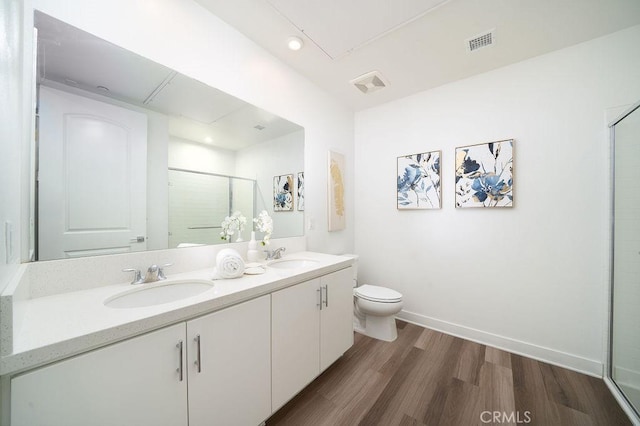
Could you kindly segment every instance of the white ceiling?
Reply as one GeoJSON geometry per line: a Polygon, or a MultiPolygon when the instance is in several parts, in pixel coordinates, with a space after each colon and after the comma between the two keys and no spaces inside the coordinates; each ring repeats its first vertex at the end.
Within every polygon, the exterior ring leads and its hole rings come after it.
{"type": "Polygon", "coordinates": [[[640,23],[640,0],[242,0],[195,0],[200,4],[355,110],[371,107],[421,91],[517,62],[614,32],[640,23]],[[380,71],[389,85],[382,90],[364,94],[351,84],[350,80],[374,70],[380,71]],[[494,28],[495,44],[470,53],[465,46],[467,40],[494,28]],[[286,49],[286,38],[296,35],[304,40],[305,47],[296,53],[286,49]]]}
{"type": "Polygon", "coordinates": [[[189,78],[161,65],[112,44],[40,12],[36,12],[35,25],[38,29],[38,74],[40,83],[52,85],[58,84],[102,95],[144,108],[153,110],[169,116],[169,133],[176,137],[235,151],[254,144],[270,140],[303,129],[297,125],[193,79],[189,78]],[[212,142],[205,142],[205,138],[210,138],[212,142]],[[108,91],[99,88],[104,86],[108,91]]]}
{"type": "Polygon", "coordinates": [[[353,0],[340,2],[338,7],[327,7],[327,3],[322,1],[276,0],[267,0],[276,11],[286,19],[332,59],[339,58],[348,54],[354,50],[390,32],[423,15],[433,8],[448,0],[404,0],[400,3],[386,0],[353,0]]]}

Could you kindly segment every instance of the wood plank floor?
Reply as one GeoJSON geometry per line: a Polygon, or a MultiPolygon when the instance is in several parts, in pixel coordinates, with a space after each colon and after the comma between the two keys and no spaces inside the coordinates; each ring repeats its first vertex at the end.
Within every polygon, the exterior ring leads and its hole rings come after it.
{"type": "Polygon", "coordinates": [[[398,339],[391,343],[375,340],[356,333],[354,346],[340,359],[267,421],[268,426],[283,425],[308,426],[367,425],[401,426],[416,425],[519,425],[524,424],[550,426],[559,425],[596,426],[631,425],[629,420],[610,393],[603,380],[403,322],[397,321],[398,339]]]}

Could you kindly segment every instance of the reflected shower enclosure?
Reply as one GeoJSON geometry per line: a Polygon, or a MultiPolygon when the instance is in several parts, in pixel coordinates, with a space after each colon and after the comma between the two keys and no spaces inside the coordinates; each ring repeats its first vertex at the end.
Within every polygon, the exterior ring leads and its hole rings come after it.
{"type": "Polygon", "coordinates": [[[251,219],[257,216],[256,209],[256,181],[249,179],[180,169],[169,168],[169,248],[184,247],[194,245],[227,243],[220,236],[221,224],[225,217],[236,211],[241,212],[247,219],[247,227],[243,233],[243,239],[251,230],[251,219]]]}

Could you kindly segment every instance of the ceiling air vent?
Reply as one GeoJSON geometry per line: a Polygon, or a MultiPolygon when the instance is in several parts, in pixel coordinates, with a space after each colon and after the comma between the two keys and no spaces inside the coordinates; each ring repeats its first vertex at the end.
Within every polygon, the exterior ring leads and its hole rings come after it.
{"type": "Polygon", "coordinates": [[[495,41],[494,29],[488,31],[467,40],[466,42],[468,51],[472,52],[485,47],[492,46],[495,41]]]}
{"type": "Polygon", "coordinates": [[[388,84],[382,75],[377,71],[373,71],[362,75],[350,81],[357,88],[362,92],[366,94],[374,91],[379,90],[387,86],[388,84]]]}

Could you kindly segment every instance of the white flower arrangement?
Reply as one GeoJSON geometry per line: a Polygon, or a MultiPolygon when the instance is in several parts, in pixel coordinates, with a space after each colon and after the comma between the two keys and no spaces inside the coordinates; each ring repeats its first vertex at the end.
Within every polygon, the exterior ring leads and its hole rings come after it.
{"type": "Polygon", "coordinates": [[[264,236],[261,243],[264,246],[268,245],[270,242],[271,235],[273,231],[273,219],[271,218],[266,210],[262,210],[258,216],[258,217],[253,219],[254,224],[257,231],[264,232],[264,236]]]}
{"type": "Polygon", "coordinates": [[[247,221],[246,217],[241,214],[243,213],[236,211],[230,216],[225,217],[225,218],[221,224],[222,230],[220,233],[222,240],[230,240],[231,236],[238,232],[238,239],[241,240],[241,235],[239,234],[243,231],[247,221]]]}

